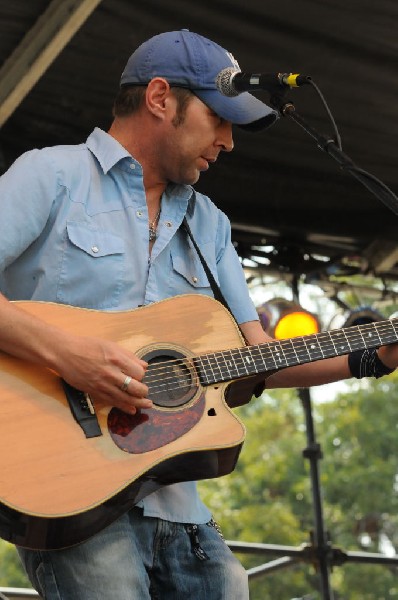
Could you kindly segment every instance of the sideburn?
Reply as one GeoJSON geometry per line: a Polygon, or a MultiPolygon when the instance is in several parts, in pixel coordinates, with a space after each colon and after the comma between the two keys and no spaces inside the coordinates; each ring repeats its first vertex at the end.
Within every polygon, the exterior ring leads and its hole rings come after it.
{"type": "Polygon", "coordinates": [[[177,101],[176,113],[172,120],[172,124],[176,128],[180,126],[184,123],[188,105],[194,95],[189,89],[176,87],[171,87],[173,93],[177,101]]]}

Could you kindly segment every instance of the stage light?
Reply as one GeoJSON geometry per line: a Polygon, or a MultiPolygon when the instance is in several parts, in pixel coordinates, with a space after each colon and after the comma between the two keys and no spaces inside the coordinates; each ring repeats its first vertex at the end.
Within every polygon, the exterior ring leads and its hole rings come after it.
{"type": "Polygon", "coordinates": [[[360,307],[353,310],[346,316],[346,320],[344,324],[344,327],[367,324],[372,322],[379,321],[384,319],[383,315],[370,307],[360,307]]]}
{"type": "Polygon", "coordinates": [[[376,310],[368,306],[361,306],[354,309],[345,311],[345,312],[335,315],[329,323],[328,330],[345,327],[367,324],[386,319],[383,315],[376,310]]]}
{"type": "Polygon", "coordinates": [[[301,307],[298,303],[281,298],[276,298],[257,307],[257,311],[263,328],[269,335],[277,339],[284,339],[317,333],[320,331],[320,323],[318,319],[315,315],[301,307]]]}

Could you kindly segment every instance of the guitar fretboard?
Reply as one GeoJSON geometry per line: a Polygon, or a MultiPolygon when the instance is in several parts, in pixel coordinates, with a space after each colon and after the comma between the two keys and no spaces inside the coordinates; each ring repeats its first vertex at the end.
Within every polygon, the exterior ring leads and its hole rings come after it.
{"type": "Polygon", "coordinates": [[[198,356],[194,360],[195,367],[202,385],[209,385],[275,370],[351,353],[357,350],[372,348],[391,344],[398,341],[397,329],[398,325],[398,318],[362,325],[349,327],[311,335],[276,341],[198,356]]]}

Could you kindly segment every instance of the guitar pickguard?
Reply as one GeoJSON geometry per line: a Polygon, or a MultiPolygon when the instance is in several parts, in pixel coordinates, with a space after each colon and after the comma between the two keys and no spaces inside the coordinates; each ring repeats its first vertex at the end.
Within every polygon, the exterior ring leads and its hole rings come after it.
{"type": "Polygon", "coordinates": [[[108,427],[110,435],[117,446],[128,453],[137,454],[148,452],[166,445],[179,438],[190,430],[202,417],[205,406],[205,398],[198,384],[198,378],[193,365],[189,358],[187,350],[175,345],[156,344],[139,350],[139,356],[149,364],[143,381],[147,384],[149,390],[148,397],[154,402],[154,408],[140,410],[134,415],[129,415],[116,408],[112,408],[108,416],[108,427]]]}
{"type": "Polygon", "coordinates": [[[124,451],[134,454],[144,453],[164,446],[179,438],[189,431],[202,417],[205,405],[204,393],[202,394],[195,403],[185,410],[165,411],[160,411],[156,409],[142,409],[134,415],[129,415],[113,407],[108,416],[108,426],[110,434],[116,445],[124,451]]]}

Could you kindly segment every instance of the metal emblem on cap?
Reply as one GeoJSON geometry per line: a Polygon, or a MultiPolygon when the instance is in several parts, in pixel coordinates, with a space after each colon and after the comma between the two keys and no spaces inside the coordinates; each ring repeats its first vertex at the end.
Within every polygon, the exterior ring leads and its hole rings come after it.
{"type": "Polygon", "coordinates": [[[226,51],[227,56],[228,56],[231,61],[232,65],[236,70],[241,71],[240,67],[237,61],[234,57],[231,52],[226,51]]]}

